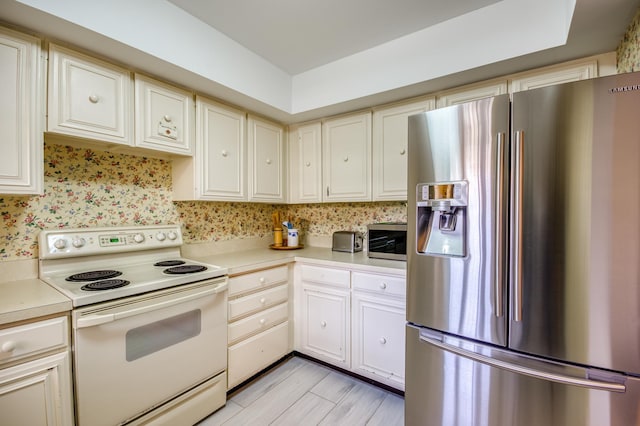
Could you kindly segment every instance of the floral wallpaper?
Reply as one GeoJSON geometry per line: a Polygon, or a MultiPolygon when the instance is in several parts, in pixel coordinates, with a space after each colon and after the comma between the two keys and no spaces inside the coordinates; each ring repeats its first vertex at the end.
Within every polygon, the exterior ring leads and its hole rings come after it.
{"type": "Polygon", "coordinates": [[[619,73],[626,72],[640,71],[640,8],[629,26],[622,40],[617,49],[617,69],[619,73]]]}
{"type": "Polygon", "coordinates": [[[184,241],[188,243],[217,241],[264,236],[271,233],[271,214],[276,210],[289,217],[308,235],[330,235],[336,230],[366,230],[366,224],[379,221],[406,220],[406,208],[404,203],[351,203],[296,205],[274,205],[257,203],[201,202],[172,202],[171,161],[45,143],[44,154],[44,194],[39,196],[18,196],[0,195],[0,260],[7,261],[34,258],[38,256],[37,240],[39,231],[46,228],[61,228],[178,223],[182,225],[184,241]]]}

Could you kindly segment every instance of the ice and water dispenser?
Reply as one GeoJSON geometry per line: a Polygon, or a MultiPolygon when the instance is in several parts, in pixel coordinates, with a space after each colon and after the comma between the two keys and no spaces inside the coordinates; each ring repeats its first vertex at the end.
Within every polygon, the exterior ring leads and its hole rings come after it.
{"type": "Polygon", "coordinates": [[[465,257],[466,253],[466,220],[468,201],[468,186],[466,181],[427,183],[417,185],[417,252],[426,255],[465,257]]]}

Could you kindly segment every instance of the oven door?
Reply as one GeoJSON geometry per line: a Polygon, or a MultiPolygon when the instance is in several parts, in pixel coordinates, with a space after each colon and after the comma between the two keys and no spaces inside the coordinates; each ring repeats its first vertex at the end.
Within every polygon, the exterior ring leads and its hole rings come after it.
{"type": "Polygon", "coordinates": [[[227,278],[223,277],[78,309],[73,312],[74,359],[78,425],[115,425],[127,421],[188,390],[226,369],[227,315],[227,278]]]}

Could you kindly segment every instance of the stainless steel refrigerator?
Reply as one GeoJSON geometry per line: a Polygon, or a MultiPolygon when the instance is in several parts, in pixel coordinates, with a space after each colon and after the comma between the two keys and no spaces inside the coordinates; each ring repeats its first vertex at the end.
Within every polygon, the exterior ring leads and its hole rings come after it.
{"type": "Polygon", "coordinates": [[[598,425],[640,425],[640,73],[631,73],[542,88],[491,98],[422,113],[409,118],[408,270],[405,420],[407,425],[519,425],[598,425]]]}

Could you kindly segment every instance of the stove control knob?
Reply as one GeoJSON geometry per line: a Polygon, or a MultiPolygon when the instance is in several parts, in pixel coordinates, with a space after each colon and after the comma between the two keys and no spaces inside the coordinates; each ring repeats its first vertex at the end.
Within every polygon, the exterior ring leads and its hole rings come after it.
{"type": "Polygon", "coordinates": [[[73,247],[78,248],[80,248],[84,246],[86,242],[84,238],[74,238],[72,242],[73,247]]]}
{"type": "Polygon", "coordinates": [[[168,238],[171,240],[176,240],[178,236],[176,232],[172,231],[171,230],[168,234],[168,238]]]}
{"type": "Polygon", "coordinates": [[[53,244],[55,248],[61,250],[67,247],[67,243],[65,239],[58,239],[53,244]]]}
{"type": "Polygon", "coordinates": [[[136,234],[135,234],[133,238],[136,243],[142,243],[145,239],[144,235],[140,233],[136,234]]]}
{"type": "Polygon", "coordinates": [[[156,235],[156,239],[159,241],[164,241],[166,238],[166,236],[164,232],[160,232],[156,235]]]}

